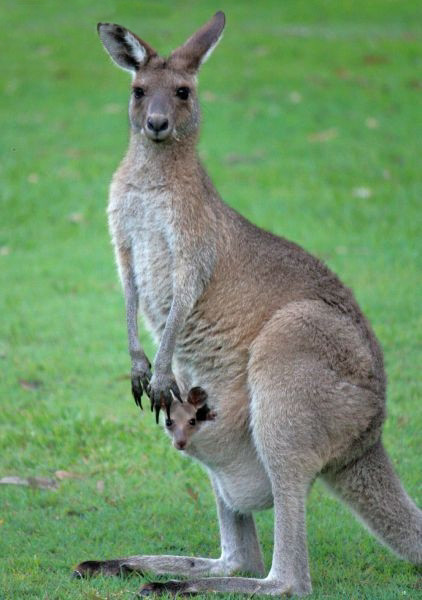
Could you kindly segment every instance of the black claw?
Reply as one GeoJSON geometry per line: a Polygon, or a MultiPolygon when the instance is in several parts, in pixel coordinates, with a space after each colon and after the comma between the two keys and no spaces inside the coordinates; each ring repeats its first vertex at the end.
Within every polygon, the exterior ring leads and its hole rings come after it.
{"type": "Polygon", "coordinates": [[[141,400],[143,391],[142,392],[142,387],[139,378],[134,378],[136,379],[132,379],[131,386],[132,394],[134,398],[135,402],[136,405],[143,409],[141,400]]]}
{"type": "Polygon", "coordinates": [[[170,384],[169,389],[158,391],[153,390],[150,383],[144,388],[150,399],[150,404],[151,412],[155,412],[155,418],[157,425],[159,422],[159,415],[161,408],[165,411],[168,418],[170,418],[170,412],[173,396],[178,399],[180,403],[183,403],[177,383],[173,380],[170,384]]]}
{"type": "Polygon", "coordinates": [[[146,392],[149,385],[149,378],[146,376],[141,379],[142,389],[146,392]]]}
{"type": "Polygon", "coordinates": [[[177,384],[173,384],[175,385],[172,385],[171,390],[174,395],[179,401],[181,403],[183,403],[183,401],[181,397],[180,392],[178,388],[177,384]]]}
{"type": "Polygon", "coordinates": [[[140,401],[138,395],[136,393],[132,392],[132,394],[134,398],[135,403],[138,407],[140,405],[140,401]]]}

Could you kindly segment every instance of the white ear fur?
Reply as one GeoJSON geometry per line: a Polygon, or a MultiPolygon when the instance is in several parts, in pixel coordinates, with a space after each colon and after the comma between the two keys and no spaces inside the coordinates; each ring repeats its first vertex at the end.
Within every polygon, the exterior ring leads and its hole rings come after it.
{"type": "Polygon", "coordinates": [[[202,57],[199,64],[201,65],[205,63],[209,58],[213,52],[214,50],[220,42],[223,36],[223,30],[220,35],[217,39],[210,47],[202,57]]]}
{"type": "Polygon", "coordinates": [[[98,23],[98,32],[104,47],[113,61],[118,67],[131,73],[135,74],[138,69],[147,62],[149,58],[154,52],[147,44],[143,45],[142,41],[125,28],[115,24],[105,23],[98,23]]]}
{"type": "Polygon", "coordinates": [[[131,33],[130,31],[126,31],[125,36],[126,43],[131,47],[134,58],[138,62],[140,66],[146,61],[148,55],[146,50],[140,43],[131,33]]]}

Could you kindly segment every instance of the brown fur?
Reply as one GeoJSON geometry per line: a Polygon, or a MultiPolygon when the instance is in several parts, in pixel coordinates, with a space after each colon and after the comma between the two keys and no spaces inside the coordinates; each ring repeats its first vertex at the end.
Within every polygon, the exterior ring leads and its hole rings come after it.
{"type": "MultiPolygon", "coordinates": [[[[118,25],[100,26],[100,36],[116,63],[133,72],[133,86],[142,99],[130,98],[131,139],[128,152],[112,181],[109,209],[109,222],[126,299],[134,394],[136,401],[149,382],[149,394],[158,414],[161,405],[170,413],[172,398],[180,393],[173,371],[183,391],[198,383],[207,390],[211,407],[217,407],[218,418],[190,443],[189,452],[206,465],[212,480],[219,512],[222,552],[221,559],[194,559],[190,567],[185,557],[130,557],[117,563],[131,569],[198,575],[206,572],[224,577],[146,586],[144,592],[169,590],[185,593],[208,591],[305,595],[311,591],[306,542],[305,519],[306,494],[318,474],[347,502],[379,539],[402,557],[417,563],[422,562],[422,514],[403,491],[379,440],[385,413],[385,378],[381,348],[351,293],[323,263],[295,244],[256,227],[223,203],[200,163],[195,150],[199,119],[195,72],[208,50],[216,44],[224,26],[224,17],[219,13],[166,60],[118,25]],[[265,579],[227,577],[238,568],[262,574],[263,566],[251,511],[273,505],[275,510],[273,567],[265,579]],[[136,319],[138,303],[159,345],[152,378],[147,360],[138,341],[136,319]],[[178,89],[182,86],[190,88],[189,99],[181,100],[178,89]]],[[[107,570],[107,561],[96,567],[107,570]]]]}

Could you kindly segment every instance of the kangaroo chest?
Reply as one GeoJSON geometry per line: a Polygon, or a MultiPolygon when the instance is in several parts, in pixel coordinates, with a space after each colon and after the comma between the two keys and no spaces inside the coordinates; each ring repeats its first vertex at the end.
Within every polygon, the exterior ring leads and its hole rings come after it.
{"type": "MultiPolygon", "coordinates": [[[[158,345],[161,339],[173,300],[173,287],[176,264],[176,251],[179,260],[186,233],[183,229],[184,221],[177,208],[186,204],[187,191],[182,188],[173,190],[168,186],[141,184],[135,186],[123,177],[116,177],[112,184],[108,211],[110,228],[114,246],[128,248],[138,293],[139,309],[158,345]]],[[[200,298],[179,333],[173,358],[173,372],[179,380],[186,380],[186,386],[200,383],[213,389],[215,377],[231,379],[238,377],[244,366],[247,356],[232,342],[238,338],[233,333],[233,320],[237,322],[237,312],[232,315],[230,323],[221,322],[221,314],[214,316],[214,305],[209,299],[206,307],[200,298]]]]}
{"type": "MultiPolygon", "coordinates": [[[[168,193],[157,190],[147,192],[129,188],[126,192],[124,198],[120,198],[117,208],[113,211],[113,199],[110,204],[110,226],[113,236],[119,235],[124,238],[124,242],[130,249],[132,262],[139,299],[140,310],[157,342],[162,332],[172,303],[173,295],[174,234],[170,209],[171,203],[168,193]]],[[[118,244],[120,240],[114,240],[118,244]]]]}

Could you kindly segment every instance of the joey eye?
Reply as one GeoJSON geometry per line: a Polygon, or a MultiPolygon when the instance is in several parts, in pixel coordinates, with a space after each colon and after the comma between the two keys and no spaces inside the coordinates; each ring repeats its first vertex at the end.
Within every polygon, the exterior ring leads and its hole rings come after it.
{"type": "Polygon", "coordinates": [[[167,418],[165,422],[166,427],[170,428],[173,424],[173,420],[168,418],[167,418]]]}
{"type": "Polygon", "coordinates": [[[141,87],[134,87],[133,90],[133,94],[136,99],[141,99],[145,94],[144,89],[141,87]]]}
{"type": "Polygon", "coordinates": [[[176,90],[176,93],[177,97],[183,100],[187,100],[189,96],[190,92],[190,89],[187,87],[182,86],[176,90]]]}
{"type": "Polygon", "coordinates": [[[189,424],[192,426],[195,426],[196,424],[196,420],[197,419],[193,418],[189,420],[189,424]]]}

